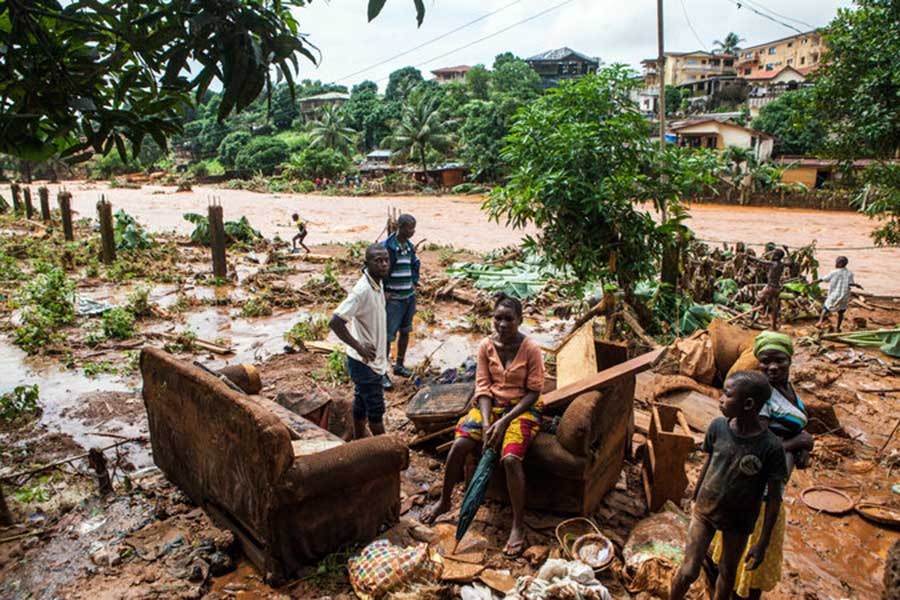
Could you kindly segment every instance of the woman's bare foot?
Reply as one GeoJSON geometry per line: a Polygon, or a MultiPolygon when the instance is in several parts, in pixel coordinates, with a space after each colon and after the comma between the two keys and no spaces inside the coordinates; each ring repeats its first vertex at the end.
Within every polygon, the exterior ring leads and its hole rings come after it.
{"type": "Polygon", "coordinates": [[[432,505],[425,515],[423,521],[427,525],[433,525],[436,519],[450,510],[450,502],[442,499],[441,500],[432,505]]]}
{"type": "Polygon", "coordinates": [[[504,547],[503,554],[508,558],[517,558],[523,553],[526,543],[525,533],[523,529],[514,526],[511,531],[506,546],[504,547]]]}

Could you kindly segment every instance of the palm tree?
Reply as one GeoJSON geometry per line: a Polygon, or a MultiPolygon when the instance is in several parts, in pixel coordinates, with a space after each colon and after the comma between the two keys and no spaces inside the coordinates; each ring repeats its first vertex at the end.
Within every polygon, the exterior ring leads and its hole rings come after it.
{"type": "Polygon", "coordinates": [[[714,46],[718,47],[721,54],[727,54],[736,55],[738,50],[740,50],[739,44],[747,40],[740,38],[735,32],[730,32],[725,36],[724,41],[716,40],[714,42],[714,46]]]}
{"type": "Polygon", "coordinates": [[[410,97],[407,104],[403,106],[400,120],[395,125],[393,134],[386,139],[387,144],[397,151],[401,157],[413,157],[419,160],[427,179],[427,161],[426,157],[428,150],[433,149],[439,152],[449,150],[453,143],[453,137],[446,132],[444,123],[439,110],[437,98],[430,98],[426,96],[410,97]]]}
{"type": "Polygon", "coordinates": [[[335,149],[345,154],[354,146],[358,133],[353,129],[344,125],[344,113],[335,105],[326,105],[321,108],[318,120],[312,121],[307,125],[312,139],[310,147],[322,147],[335,149]]]}

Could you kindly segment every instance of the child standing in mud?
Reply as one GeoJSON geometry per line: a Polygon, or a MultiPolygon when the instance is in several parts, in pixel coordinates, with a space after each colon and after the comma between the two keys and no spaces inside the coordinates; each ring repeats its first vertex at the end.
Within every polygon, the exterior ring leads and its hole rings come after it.
{"type": "Polygon", "coordinates": [[[758,296],[757,303],[763,307],[767,308],[771,318],[771,330],[777,331],[780,312],[780,294],[782,290],[782,279],[785,268],[790,264],[790,260],[786,254],[787,248],[785,245],[784,250],[780,249],[775,249],[771,251],[771,261],[756,259],[752,259],[767,265],[768,266],[767,277],[767,281],[765,286],[758,296]]]}
{"type": "Polygon", "coordinates": [[[863,289],[861,285],[854,283],[854,274],[847,267],[849,259],[845,256],[840,256],[836,258],[835,270],[816,282],[829,282],[829,288],[820,318],[816,325],[818,327],[823,327],[831,312],[837,312],[837,331],[840,332],[850,297],[850,289],[854,287],[863,289]]]}
{"type": "Polygon", "coordinates": [[[725,383],[720,408],[723,416],[711,421],[703,445],[703,451],[709,454],[695,487],[693,512],[689,529],[684,561],[671,583],[670,600],[681,600],[699,575],[704,557],[717,530],[721,532],[722,548],[714,599],[721,600],[731,599],[737,567],[756,522],[764,495],[766,502],[763,530],[759,541],[746,551],[747,569],[752,570],[762,563],[778,516],[787,469],[782,441],[760,423],[758,413],[771,394],[771,387],[764,374],[754,371],[744,371],[733,374],[725,383]]]}
{"type": "Polygon", "coordinates": [[[310,249],[303,243],[308,233],[307,226],[305,220],[301,219],[297,213],[292,214],[292,220],[298,228],[298,233],[293,237],[292,241],[293,249],[296,250],[298,243],[309,255],[310,249]]]}

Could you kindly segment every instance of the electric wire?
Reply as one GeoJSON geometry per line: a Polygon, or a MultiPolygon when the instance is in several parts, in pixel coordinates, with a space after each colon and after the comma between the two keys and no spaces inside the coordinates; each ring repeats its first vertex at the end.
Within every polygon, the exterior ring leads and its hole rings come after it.
{"type": "Polygon", "coordinates": [[[758,15],[766,19],[781,25],[798,33],[799,34],[806,33],[796,27],[770,15],[765,13],[746,2],[742,0],[726,0],[729,2],[737,6],[738,9],[745,8],[758,15]]]}
{"type": "Polygon", "coordinates": [[[690,19],[688,13],[685,3],[685,0],[680,0],[680,2],[685,20],[689,28],[700,45],[704,51],[709,51],[706,45],[699,36],[690,19]]]}

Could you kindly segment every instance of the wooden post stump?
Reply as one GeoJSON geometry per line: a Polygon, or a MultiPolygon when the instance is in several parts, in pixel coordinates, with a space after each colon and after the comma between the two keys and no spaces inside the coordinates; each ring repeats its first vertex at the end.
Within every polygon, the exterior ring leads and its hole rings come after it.
{"type": "Polygon", "coordinates": [[[102,451],[98,448],[91,448],[89,451],[88,460],[91,468],[95,471],[97,479],[99,494],[103,496],[110,494],[113,490],[107,467],[106,459],[102,451]]]}
{"type": "Polygon", "coordinates": [[[49,189],[42,185],[38,190],[42,219],[45,222],[51,222],[51,216],[49,200],[49,189]]]}
{"type": "Polygon", "coordinates": [[[22,211],[21,198],[21,187],[16,183],[12,183],[11,185],[12,203],[13,213],[16,214],[20,213],[22,211]]]}
{"type": "Polygon", "coordinates": [[[227,270],[223,213],[222,206],[214,201],[209,206],[209,223],[212,254],[213,270],[214,277],[218,279],[225,279],[227,276],[227,270]]]}
{"type": "Polygon", "coordinates": [[[9,526],[13,524],[12,515],[7,506],[3,492],[2,485],[0,485],[0,526],[9,526]]]}
{"type": "Polygon", "coordinates": [[[685,472],[685,464],[687,457],[694,449],[694,441],[683,413],[678,407],[661,404],[654,404],[651,409],[651,421],[642,471],[642,476],[648,507],[651,512],[657,512],[667,500],[679,503],[689,483],[685,472]]]}
{"type": "Polygon", "coordinates": [[[24,201],[26,216],[27,220],[32,220],[34,213],[34,208],[32,202],[31,190],[30,187],[24,187],[24,201]]]}
{"type": "Polygon", "coordinates": [[[101,258],[103,263],[110,264],[114,262],[116,258],[116,253],[112,213],[112,205],[103,196],[97,205],[98,214],[100,223],[101,243],[101,258]]]}
{"type": "Polygon", "coordinates": [[[59,192],[57,196],[62,222],[65,241],[74,241],[74,237],[71,210],[71,193],[64,190],[59,192]]]}

